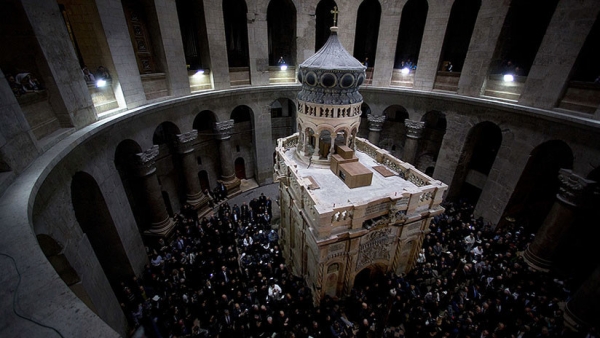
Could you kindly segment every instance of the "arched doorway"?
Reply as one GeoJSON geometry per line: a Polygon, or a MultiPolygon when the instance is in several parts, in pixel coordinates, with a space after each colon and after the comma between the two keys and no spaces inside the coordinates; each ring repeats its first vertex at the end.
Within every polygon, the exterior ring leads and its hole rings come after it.
{"type": "MultiPolygon", "coordinates": [[[[439,111],[429,111],[421,117],[421,121],[425,122],[425,126],[422,137],[420,141],[420,154],[416,157],[419,159],[423,158],[424,162],[417,161],[417,169],[422,171],[427,169],[429,167],[434,167],[440,151],[447,126],[447,122],[445,114],[439,111]]],[[[433,174],[433,169],[430,173],[433,174]]]]}
{"type": "Polygon", "coordinates": [[[139,191],[136,188],[136,178],[132,175],[133,157],[137,154],[142,152],[142,150],[138,143],[129,139],[127,139],[120,142],[117,147],[115,153],[115,166],[119,173],[128,201],[133,212],[134,217],[139,228],[142,229],[143,224],[146,224],[146,214],[143,209],[138,201],[140,201],[139,191]]]}
{"type": "Polygon", "coordinates": [[[331,132],[328,130],[322,130],[319,136],[319,154],[321,159],[326,159],[328,156],[330,152],[331,142],[331,132]]]}
{"type": "Polygon", "coordinates": [[[354,283],[354,288],[358,290],[364,289],[368,286],[372,286],[380,282],[385,275],[386,269],[385,265],[379,264],[373,264],[363,269],[355,276],[354,283]]]}
{"type": "Polygon", "coordinates": [[[406,129],[404,121],[409,118],[409,113],[402,105],[392,105],[383,110],[383,114],[385,118],[380,135],[380,139],[379,146],[388,151],[398,159],[403,152],[406,133],[406,129]]]}
{"type": "Polygon", "coordinates": [[[534,148],[521,175],[505,209],[503,216],[498,225],[500,227],[505,226],[507,221],[513,221],[522,226],[528,231],[535,232],[541,225],[556,199],[556,194],[559,188],[558,172],[561,168],[572,169],[573,165],[573,153],[569,146],[561,140],[552,140],[543,143],[534,148]]]}
{"type": "Polygon", "coordinates": [[[248,168],[247,177],[254,177],[255,173],[254,170],[256,162],[254,143],[255,144],[259,143],[254,141],[253,124],[253,112],[251,108],[245,105],[236,106],[229,117],[234,120],[233,132],[231,138],[232,149],[235,153],[230,158],[245,157],[245,166],[248,168]]]}
{"type": "Polygon", "coordinates": [[[208,190],[211,191],[209,179],[208,174],[206,170],[201,170],[203,171],[198,172],[198,176],[200,183],[200,184],[202,191],[208,190]]]}
{"type": "Polygon", "coordinates": [[[118,286],[121,281],[129,279],[133,274],[133,270],[130,264],[124,247],[101,191],[94,178],[86,172],[78,172],[72,177],[71,188],[71,197],[76,219],[82,230],[86,235],[99,262],[116,295],[119,291],[118,286]]]}
{"type": "Polygon", "coordinates": [[[480,195],[487,180],[487,177],[491,169],[502,142],[502,136],[500,128],[494,123],[487,121],[478,124],[472,128],[468,133],[448,195],[449,198],[464,198],[474,205],[476,205],[480,195]]]}
{"type": "Polygon", "coordinates": [[[246,171],[244,159],[242,157],[238,157],[235,161],[235,173],[237,178],[242,179],[246,179],[246,171]]]}

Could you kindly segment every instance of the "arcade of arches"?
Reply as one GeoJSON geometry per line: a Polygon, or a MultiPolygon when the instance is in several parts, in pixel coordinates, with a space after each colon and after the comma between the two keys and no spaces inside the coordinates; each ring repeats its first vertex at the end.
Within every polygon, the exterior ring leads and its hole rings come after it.
{"type": "MultiPolygon", "coordinates": [[[[369,59],[360,127],[345,134],[334,128],[320,140],[303,131],[309,145],[330,144],[355,134],[449,186],[446,199],[468,198],[475,206],[474,214],[502,227],[515,222],[538,235],[524,256],[538,270],[591,271],[600,264],[587,235],[597,219],[589,211],[597,207],[595,184],[600,178],[600,86],[594,82],[600,72],[597,44],[600,29],[598,1],[453,0],[359,1],[285,1],[271,6],[269,1],[63,0],[54,1],[8,0],[1,3],[1,41],[8,51],[0,56],[0,228],[0,251],[15,258],[18,273],[9,259],[1,258],[4,314],[0,335],[36,337],[47,334],[36,325],[12,318],[12,297],[17,278],[19,310],[74,337],[124,335],[125,319],[112,289],[121,275],[139,274],[148,262],[145,244],[172,231],[172,217],[187,203],[203,213],[208,207],[208,194],[222,182],[232,196],[240,192],[240,180],[253,180],[262,186],[273,182],[273,152],[278,138],[298,132],[295,68],[325,43],[333,17],[330,11],[337,5],[340,42],[361,62],[369,59]],[[43,83],[44,89],[21,94],[9,76],[31,72],[43,83]],[[112,77],[105,88],[86,83],[81,70],[84,65],[92,70],[104,65],[112,77]],[[510,69],[515,81],[505,84],[501,78],[510,69]],[[288,70],[278,68],[277,58],[284,56],[288,70]],[[536,29],[524,28],[523,18],[530,20],[536,29]],[[296,36],[285,40],[280,34],[296,36]]],[[[600,286],[581,277],[587,288],[581,292],[594,300],[600,286]]],[[[358,275],[358,284],[383,270],[374,265],[358,275]]],[[[591,312],[590,304],[576,304],[591,312]]],[[[329,155],[325,146],[319,156],[329,155]]]]}

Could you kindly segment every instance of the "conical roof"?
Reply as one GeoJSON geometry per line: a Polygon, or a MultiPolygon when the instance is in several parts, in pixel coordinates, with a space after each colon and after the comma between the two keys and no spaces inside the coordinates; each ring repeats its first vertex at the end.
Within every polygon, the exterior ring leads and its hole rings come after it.
{"type": "Polygon", "coordinates": [[[331,70],[352,69],[363,70],[366,68],[359,61],[347,52],[340,42],[337,33],[337,27],[331,27],[331,32],[330,36],[322,48],[302,63],[299,67],[326,69],[331,70]]]}
{"type": "Polygon", "coordinates": [[[330,37],[322,48],[304,62],[300,64],[298,74],[298,80],[302,85],[302,89],[298,95],[298,99],[309,103],[333,105],[343,105],[354,104],[362,102],[362,97],[358,91],[359,86],[365,81],[365,67],[355,58],[346,51],[340,42],[337,35],[337,27],[332,27],[330,37]]]}

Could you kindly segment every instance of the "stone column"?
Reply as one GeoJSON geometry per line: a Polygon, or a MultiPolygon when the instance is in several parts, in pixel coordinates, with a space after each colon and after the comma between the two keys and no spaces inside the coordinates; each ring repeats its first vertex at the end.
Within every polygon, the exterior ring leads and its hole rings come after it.
{"type": "Polygon", "coordinates": [[[268,39],[264,38],[268,36],[268,30],[267,26],[266,13],[252,13],[248,12],[247,17],[249,22],[247,26],[248,32],[249,60],[251,85],[269,85],[269,74],[268,43],[268,39]]]}
{"type": "Polygon", "coordinates": [[[186,203],[190,204],[194,209],[198,209],[205,205],[208,199],[203,193],[201,188],[199,179],[197,173],[197,166],[196,159],[194,155],[195,148],[193,146],[193,141],[197,139],[198,131],[195,129],[187,133],[176,135],[175,144],[177,153],[179,154],[181,162],[181,168],[183,172],[183,176],[185,181],[186,195],[186,203]]]}
{"type": "Polygon", "coordinates": [[[69,36],[59,8],[56,3],[46,1],[26,0],[21,0],[22,6],[30,24],[44,59],[40,64],[40,74],[36,74],[45,83],[48,93],[48,100],[62,128],[74,127],[78,129],[95,122],[97,118],[91,97],[87,89],[77,57],[71,44],[69,36]]]}
{"type": "Polygon", "coordinates": [[[240,180],[235,175],[235,169],[233,165],[231,153],[232,153],[230,140],[235,120],[231,119],[220,122],[215,122],[215,125],[214,129],[219,141],[219,148],[221,168],[221,180],[226,187],[229,195],[233,192],[239,190],[240,180]]]}
{"type": "Polygon", "coordinates": [[[600,265],[594,271],[580,287],[575,293],[572,299],[566,304],[564,314],[565,324],[576,330],[580,327],[590,327],[597,323],[598,319],[600,316],[600,308],[598,304],[600,304],[600,265]]]}
{"type": "Polygon", "coordinates": [[[154,0],[155,11],[159,29],[158,36],[160,43],[158,47],[160,50],[160,58],[163,64],[170,96],[180,96],[189,95],[191,91],[190,88],[189,79],[187,71],[183,45],[176,6],[176,2],[171,0],[154,0]]]}
{"type": "Polygon", "coordinates": [[[560,184],[559,191],[556,196],[556,200],[537,233],[534,240],[524,252],[524,260],[533,268],[542,271],[547,271],[551,268],[555,252],[565,234],[568,232],[574,221],[577,214],[577,208],[584,207],[590,207],[595,196],[600,193],[597,183],[583,178],[566,169],[559,170],[559,178],[560,184]]]}
{"type": "Polygon", "coordinates": [[[425,90],[429,91],[433,89],[434,84],[440,61],[442,48],[453,2],[454,1],[437,0],[432,1],[428,1],[429,7],[420,50],[413,88],[419,90],[425,90]]]}
{"type": "Polygon", "coordinates": [[[479,97],[483,89],[483,85],[487,78],[493,55],[496,48],[497,41],[503,26],[509,6],[504,0],[488,0],[482,2],[474,28],[468,52],[465,59],[458,85],[458,94],[468,96],[479,97]]]}
{"type": "Polygon", "coordinates": [[[315,160],[319,160],[320,158],[320,134],[316,133],[314,133],[313,136],[315,138],[315,142],[314,151],[312,155],[312,159],[315,160]]]}
{"type": "Polygon", "coordinates": [[[174,223],[169,216],[163,199],[160,185],[156,173],[155,160],[159,153],[159,149],[158,145],[154,145],[149,149],[141,153],[136,154],[134,158],[134,173],[139,179],[139,186],[142,190],[139,195],[143,197],[143,202],[149,214],[150,222],[149,228],[145,230],[145,234],[154,236],[167,237],[174,228],[174,223]]]}
{"type": "Polygon", "coordinates": [[[410,163],[414,165],[414,161],[415,162],[419,144],[419,140],[422,136],[425,125],[425,122],[417,121],[406,119],[404,123],[406,127],[406,136],[404,148],[404,152],[402,160],[406,162],[410,163]]]}
{"type": "Polygon", "coordinates": [[[210,58],[210,71],[212,83],[214,89],[226,89],[230,88],[230,82],[228,61],[224,21],[223,14],[222,1],[203,0],[205,15],[207,35],[210,58]]]}
{"type": "Polygon", "coordinates": [[[400,1],[387,2],[387,7],[383,5],[379,30],[376,54],[376,62],[374,67],[372,85],[376,87],[389,87],[394,66],[396,46],[398,37],[402,9],[408,0],[402,0],[400,1]]]}
{"type": "Polygon", "coordinates": [[[122,5],[120,0],[99,0],[95,2],[103,29],[106,36],[106,41],[113,61],[116,74],[113,74],[113,88],[116,88],[115,92],[115,96],[121,107],[134,108],[142,105],[146,103],[146,98],[141,79],[139,70],[130,37],[129,32],[122,5]]]}
{"type": "Polygon", "coordinates": [[[380,133],[382,129],[386,116],[382,115],[381,116],[377,116],[370,114],[369,114],[367,118],[368,118],[369,130],[368,139],[373,145],[377,146],[379,142],[380,137],[380,133]]]}
{"type": "Polygon", "coordinates": [[[600,8],[597,1],[591,0],[584,0],[573,3],[566,1],[559,1],[544,36],[524,86],[518,104],[545,109],[553,109],[561,98],[568,83],[569,77],[578,56],[596,20],[600,8]]]}

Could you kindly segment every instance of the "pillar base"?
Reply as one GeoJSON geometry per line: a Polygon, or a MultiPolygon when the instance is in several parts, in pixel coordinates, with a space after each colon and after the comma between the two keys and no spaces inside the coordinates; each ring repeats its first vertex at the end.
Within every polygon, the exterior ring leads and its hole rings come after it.
{"type": "Polygon", "coordinates": [[[194,210],[198,210],[202,208],[206,205],[208,204],[208,202],[209,198],[201,192],[193,195],[186,195],[186,203],[190,205],[191,205],[194,210]]]}
{"type": "Polygon", "coordinates": [[[152,223],[149,229],[143,232],[146,235],[159,237],[168,238],[174,228],[175,222],[169,217],[164,220],[160,222],[156,223],[152,223]]]}
{"type": "Polygon", "coordinates": [[[227,196],[229,197],[235,195],[237,195],[240,191],[241,180],[234,176],[231,178],[223,178],[218,182],[222,182],[225,186],[227,190],[227,196]]]}
{"type": "Polygon", "coordinates": [[[528,247],[525,251],[523,255],[524,261],[532,268],[538,271],[543,272],[548,272],[552,266],[552,261],[547,260],[539,257],[530,251],[530,247],[528,247]]]}
{"type": "Polygon", "coordinates": [[[585,322],[585,321],[578,317],[570,310],[569,303],[565,304],[565,305],[563,317],[565,326],[566,326],[574,331],[578,332],[580,331],[582,327],[590,327],[591,325],[585,322]]]}

